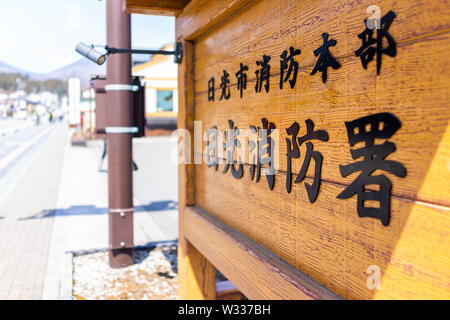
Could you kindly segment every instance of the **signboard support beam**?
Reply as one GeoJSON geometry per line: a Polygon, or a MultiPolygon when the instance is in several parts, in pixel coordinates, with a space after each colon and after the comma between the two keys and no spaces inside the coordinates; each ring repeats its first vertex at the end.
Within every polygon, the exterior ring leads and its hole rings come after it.
{"type": "MultiPolygon", "coordinates": [[[[194,165],[181,163],[178,170],[179,196],[179,232],[178,255],[179,295],[180,299],[199,299],[211,300],[216,299],[216,269],[195,247],[186,240],[183,227],[183,217],[186,206],[194,205],[194,165]]],[[[182,128],[189,131],[193,138],[194,98],[194,74],[193,70],[194,62],[194,43],[187,41],[182,42],[184,50],[184,58],[178,69],[179,96],[178,129],[182,128]]],[[[190,159],[193,159],[193,150],[188,151],[192,153],[190,159]]]]}

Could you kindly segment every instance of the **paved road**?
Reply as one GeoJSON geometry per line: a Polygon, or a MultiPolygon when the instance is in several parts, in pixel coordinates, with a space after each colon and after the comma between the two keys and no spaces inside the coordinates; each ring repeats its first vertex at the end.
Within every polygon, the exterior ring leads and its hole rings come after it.
{"type": "Polygon", "coordinates": [[[35,121],[29,120],[21,120],[8,118],[6,119],[1,119],[0,122],[0,136],[16,132],[16,131],[21,130],[25,128],[32,127],[35,125],[35,121]]]}
{"type": "Polygon", "coordinates": [[[29,127],[25,128],[0,136],[0,190],[2,190],[0,197],[0,202],[13,188],[30,166],[37,155],[42,151],[42,147],[48,142],[52,132],[56,129],[57,125],[53,124],[44,125],[29,127]]]}

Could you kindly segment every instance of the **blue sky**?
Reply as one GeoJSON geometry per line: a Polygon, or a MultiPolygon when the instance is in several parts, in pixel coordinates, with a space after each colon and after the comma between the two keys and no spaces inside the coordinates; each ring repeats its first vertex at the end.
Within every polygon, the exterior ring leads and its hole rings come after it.
{"type": "MultiPolygon", "coordinates": [[[[73,50],[77,42],[101,44],[106,44],[106,30],[105,1],[93,0],[0,0],[0,60],[13,66],[29,71],[41,73],[47,73],[77,60],[81,57],[73,50]]],[[[165,44],[174,41],[174,18],[168,17],[141,15],[132,15],[132,47],[137,48],[158,48],[165,44]]]]}

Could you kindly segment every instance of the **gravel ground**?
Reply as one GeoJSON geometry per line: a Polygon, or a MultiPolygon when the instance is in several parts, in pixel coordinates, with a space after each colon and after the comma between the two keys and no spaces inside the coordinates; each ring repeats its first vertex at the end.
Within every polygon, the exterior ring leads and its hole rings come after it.
{"type": "Polygon", "coordinates": [[[73,298],[80,300],[92,300],[103,299],[114,300],[118,299],[123,300],[171,300],[178,299],[177,250],[176,244],[159,244],[153,247],[136,250],[135,264],[131,266],[119,269],[110,268],[108,262],[108,253],[106,251],[74,255],[73,264],[73,298]]]}

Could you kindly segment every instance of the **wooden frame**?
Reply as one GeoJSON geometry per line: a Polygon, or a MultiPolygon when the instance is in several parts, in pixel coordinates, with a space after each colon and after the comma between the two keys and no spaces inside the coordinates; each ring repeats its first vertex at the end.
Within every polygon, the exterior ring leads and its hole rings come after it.
{"type": "Polygon", "coordinates": [[[216,299],[219,300],[242,300],[242,295],[236,287],[229,281],[218,281],[216,284],[216,299]]]}
{"type": "Polygon", "coordinates": [[[338,299],[339,297],[284,261],[238,232],[202,210],[193,206],[189,206],[184,209],[182,220],[184,234],[188,241],[192,244],[214,265],[219,267],[221,272],[225,274],[240,291],[250,299],[293,299],[297,300],[324,299],[338,299]]]}
{"type": "MultiPolygon", "coordinates": [[[[225,297],[236,297],[237,293],[230,289],[225,293],[217,293],[215,266],[244,294],[251,299],[340,299],[336,295],[306,275],[235,230],[195,206],[194,185],[194,164],[179,164],[179,295],[181,299],[219,299],[225,297]]],[[[227,6],[217,2],[195,1],[190,2],[176,20],[176,38],[183,43],[184,57],[178,71],[179,89],[178,129],[187,129],[193,138],[194,104],[194,54],[195,46],[193,40],[252,1],[246,0],[228,1],[227,6]],[[210,14],[192,19],[200,2],[207,6],[210,14]]],[[[190,160],[195,156],[191,149],[190,160]]]]}
{"type": "MultiPolygon", "coordinates": [[[[185,239],[183,219],[185,208],[194,204],[193,164],[179,164],[178,178],[179,190],[179,235],[178,258],[179,290],[179,296],[183,299],[215,299],[216,295],[215,268],[200,252],[185,239]]],[[[179,97],[178,128],[183,128],[188,130],[192,135],[193,131],[194,100],[193,73],[194,46],[192,42],[187,41],[183,41],[184,58],[182,64],[179,65],[178,75],[179,79],[179,97]]]]}
{"type": "Polygon", "coordinates": [[[153,15],[172,16],[176,16],[181,13],[182,10],[190,0],[127,0],[123,0],[124,12],[130,14],[144,14],[153,15]]]}
{"type": "MultiPolygon", "coordinates": [[[[448,60],[445,55],[449,47],[448,19],[411,19],[412,15],[426,18],[429,12],[438,12],[443,6],[438,2],[383,1],[383,10],[393,10],[399,15],[392,27],[399,49],[395,59],[387,59],[381,77],[363,69],[353,51],[360,45],[357,35],[363,28],[364,3],[348,2],[348,7],[341,6],[340,13],[326,3],[300,3],[290,6],[291,2],[283,0],[283,7],[269,1],[231,0],[222,2],[202,0],[192,0],[176,18],[176,40],[182,42],[185,55],[179,70],[179,128],[187,129],[193,138],[193,121],[201,118],[204,129],[216,125],[223,131],[236,105],[243,106],[239,116],[233,115],[240,128],[259,122],[260,114],[250,114],[255,105],[283,128],[302,112],[318,119],[324,118],[333,141],[324,152],[335,167],[324,165],[321,198],[311,207],[304,192],[286,194],[278,185],[271,194],[260,183],[249,186],[227,175],[217,175],[205,166],[189,164],[179,166],[179,258],[180,298],[185,299],[218,299],[222,296],[216,283],[215,266],[249,299],[339,299],[329,288],[345,299],[444,298],[450,294],[448,260],[449,204],[448,173],[445,169],[449,147],[449,109],[445,107],[449,81],[448,74],[435,72],[448,60]],[[336,197],[349,182],[340,176],[337,163],[348,144],[342,130],[344,121],[379,110],[398,114],[404,123],[395,140],[398,146],[397,159],[405,163],[409,174],[404,181],[393,180],[392,203],[393,218],[388,229],[358,216],[350,202],[336,202],[336,197]],[[248,65],[263,51],[275,58],[289,43],[302,48],[301,68],[303,73],[302,89],[292,91],[295,100],[277,90],[258,96],[249,90],[242,101],[236,96],[221,101],[217,110],[207,100],[207,81],[212,75],[217,80],[222,69],[230,70],[241,62],[248,65]],[[308,75],[315,63],[313,39],[328,29],[340,42],[332,51],[345,67],[324,85],[308,75]],[[372,266],[379,268],[382,283],[380,289],[368,286],[372,266]],[[285,29],[278,28],[273,17],[278,11],[285,29]],[[279,202],[288,204],[293,199],[302,206],[280,208],[279,202]],[[304,13],[310,24],[306,29],[303,19],[295,20],[304,13]],[[345,21],[346,33],[336,21],[345,21]],[[217,199],[219,193],[231,197],[217,199]],[[284,106],[272,111],[277,104],[284,106]],[[422,148],[424,140],[430,142],[422,148]]],[[[279,69],[275,62],[272,72],[276,75],[279,69]]],[[[190,160],[195,158],[191,149],[190,160]]]]}

